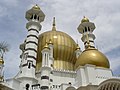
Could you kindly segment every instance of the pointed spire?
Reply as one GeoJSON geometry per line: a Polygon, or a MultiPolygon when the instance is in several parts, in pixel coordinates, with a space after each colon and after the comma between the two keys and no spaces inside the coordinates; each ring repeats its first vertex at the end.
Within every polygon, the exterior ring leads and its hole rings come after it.
{"type": "Polygon", "coordinates": [[[77,45],[76,50],[80,50],[80,48],[78,44],[77,45]]]}
{"type": "Polygon", "coordinates": [[[48,44],[53,44],[52,40],[50,38],[48,44]]]}
{"type": "Polygon", "coordinates": [[[53,24],[52,31],[56,31],[56,27],[54,26],[56,26],[55,21],[55,16],[53,19],[53,24]]]}
{"type": "Polygon", "coordinates": [[[77,42],[76,50],[80,50],[80,47],[78,43],[78,39],[77,42]]]}

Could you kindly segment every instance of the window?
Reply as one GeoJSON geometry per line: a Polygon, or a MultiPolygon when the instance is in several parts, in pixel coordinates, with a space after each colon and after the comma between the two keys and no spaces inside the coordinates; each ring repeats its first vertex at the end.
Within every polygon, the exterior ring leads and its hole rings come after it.
{"type": "Polygon", "coordinates": [[[34,19],[37,19],[37,15],[35,13],[34,19]]]}
{"type": "Polygon", "coordinates": [[[90,28],[88,26],[88,30],[90,33],[90,28]]]}
{"type": "Polygon", "coordinates": [[[87,32],[87,28],[85,26],[85,32],[87,32]]]}
{"type": "Polygon", "coordinates": [[[32,15],[30,19],[33,19],[33,15],[32,15]]]}
{"type": "Polygon", "coordinates": [[[32,65],[32,61],[28,61],[28,68],[30,69],[32,65]]]}

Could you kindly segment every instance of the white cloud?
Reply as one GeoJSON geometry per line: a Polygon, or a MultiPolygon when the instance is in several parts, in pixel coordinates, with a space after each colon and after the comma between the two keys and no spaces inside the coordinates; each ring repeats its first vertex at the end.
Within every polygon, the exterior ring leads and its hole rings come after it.
{"type": "Polygon", "coordinates": [[[1,4],[2,4],[8,7],[13,7],[18,5],[18,0],[1,0],[0,3],[1,4]]]}

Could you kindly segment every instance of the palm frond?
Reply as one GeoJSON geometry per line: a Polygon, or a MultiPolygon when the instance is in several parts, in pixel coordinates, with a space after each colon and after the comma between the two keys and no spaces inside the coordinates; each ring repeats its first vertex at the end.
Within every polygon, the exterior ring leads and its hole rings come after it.
{"type": "Polygon", "coordinates": [[[2,42],[0,42],[0,55],[2,58],[4,54],[9,51],[9,45],[4,41],[2,42]]]}

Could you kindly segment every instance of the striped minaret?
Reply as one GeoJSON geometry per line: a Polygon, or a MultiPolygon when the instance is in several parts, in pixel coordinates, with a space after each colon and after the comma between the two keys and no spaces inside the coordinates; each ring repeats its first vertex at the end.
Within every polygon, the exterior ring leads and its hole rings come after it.
{"type": "Polygon", "coordinates": [[[78,28],[79,34],[80,32],[82,34],[82,38],[81,38],[84,43],[85,49],[90,48],[95,48],[94,42],[95,36],[93,33],[93,32],[95,28],[95,27],[94,23],[88,21],[90,20],[84,16],[84,17],[81,22],[81,23],[78,28]]]}
{"type": "Polygon", "coordinates": [[[29,9],[26,13],[26,18],[28,21],[27,25],[26,23],[26,28],[28,29],[28,33],[27,37],[25,41],[25,46],[24,48],[25,50],[22,56],[22,59],[20,67],[21,69],[20,68],[22,75],[22,76],[26,76],[27,78],[27,76],[31,77],[35,77],[36,60],[37,53],[38,39],[39,32],[41,29],[41,25],[39,24],[43,21],[44,21],[45,16],[44,13],[43,13],[38,5],[33,6],[30,10],[29,9]]]}

